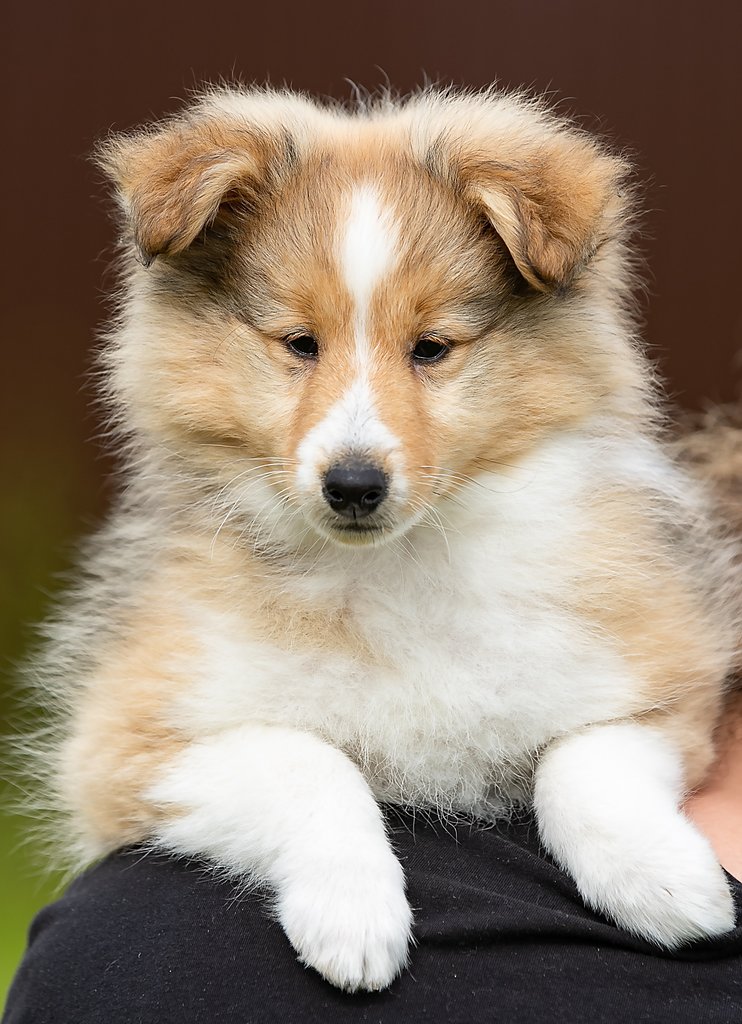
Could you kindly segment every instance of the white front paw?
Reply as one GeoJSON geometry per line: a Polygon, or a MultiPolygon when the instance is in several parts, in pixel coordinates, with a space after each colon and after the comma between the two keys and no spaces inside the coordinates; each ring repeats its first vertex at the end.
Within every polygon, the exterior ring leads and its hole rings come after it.
{"type": "Polygon", "coordinates": [[[683,792],[683,765],[681,755],[663,731],[645,723],[627,721],[597,726],[555,742],[543,755],[535,779],[534,804],[544,844],[575,880],[585,901],[627,930],[670,950],[690,941],[717,936],[735,927],[735,902],[710,844],[677,808],[683,792]]]}
{"type": "Polygon", "coordinates": [[[735,905],[725,875],[707,841],[688,823],[680,819],[668,835],[649,840],[644,848],[628,848],[620,843],[612,852],[601,847],[591,853],[586,849],[576,865],[575,876],[582,895],[586,902],[612,919],[621,927],[669,950],[694,940],[714,937],[732,929],[735,924],[735,905]]]}
{"type": "Polygon", "coordinates": [[[386,849],[377,856],[362,855],[359,859],[340,862],[315,863],[313,871],[304,864],[298,876],[289,877],[279,893],[278,914],[280,922],[301,960],[318,971],[329,982],[350,992],[358,989],[379,990],[387,987],[406,965],[411,934],[412,916],[405,894],[402,868],[390,850],[386,849]]]}

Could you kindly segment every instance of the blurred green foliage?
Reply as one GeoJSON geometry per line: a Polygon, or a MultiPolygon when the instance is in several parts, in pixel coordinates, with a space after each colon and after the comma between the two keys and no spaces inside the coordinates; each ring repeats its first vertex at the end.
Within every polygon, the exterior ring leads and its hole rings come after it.
{"type": "MultiPolygon", "coordinates": [[[[74,440],[57,438],[35,441],[27,437],[10,450],[0,450],[0,478],[6,483],[0,494],[0,708],[3,766],[9,759],[7,735],[15,730],[19,715],[18,669],[35,643],[35,625],[42,620],[73,561],[76,539],[88,529],[83,517],[91,518],[90,510],[98,504],[96,474],[90,464],[91,451],[82,451],[74,440]]],[[[60,880],[43,860],[32,839],[35,821],[14,809],[23,792],[6,777],[0,787],[0,877],[3,882],[2,914],[0,918],[0,1007],[24,947],[28,928],[33,915],[59,891],[60,880]]]]}

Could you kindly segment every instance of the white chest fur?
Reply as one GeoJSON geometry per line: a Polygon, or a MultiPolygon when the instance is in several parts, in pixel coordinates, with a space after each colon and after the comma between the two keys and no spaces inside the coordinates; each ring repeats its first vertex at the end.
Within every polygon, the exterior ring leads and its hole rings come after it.
{"type": "Polygon", "coordinates": [[[511,476],[482,478],[466,497],[467,508],[456,507],[456,521],[445,540],[439,530],[419,527],[403,546],[339,555],[292,584],[310,607],[334,608],[350,620],[361,641],[357,650],[328,651],[320,647],[280,648],[255,638],[234,613],[190,609],[206,653],[196,685],[183,699],[179,710],[191,731],[212,732],[244,721],[289,726],[315,733],[347,752],[362,766],[378,796],[405,802],[480,810],[504,794],[516,795],[527,782],[534,755],[552,737],[630,712],[636,684],[617,650],[566,609],[575,573],[573,557],[587,488],[595,486],[598,462],[606,469],[605,451],[595,453],[583,438],[556,442],[511,476]]]}

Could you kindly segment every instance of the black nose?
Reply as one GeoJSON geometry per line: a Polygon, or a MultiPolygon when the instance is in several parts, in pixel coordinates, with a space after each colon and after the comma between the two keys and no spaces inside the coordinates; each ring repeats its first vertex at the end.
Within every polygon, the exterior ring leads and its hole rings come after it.
{"type": "Polygon", "coordinates": [[[373,464],[359,461],[348,461],[330,467],[325,477],[323,489],[324,497],[332,509],[339,514],[352,519],[362,518],[377,509],[386,496],[387,488],[387,478],[383,471],[373,464]]]}

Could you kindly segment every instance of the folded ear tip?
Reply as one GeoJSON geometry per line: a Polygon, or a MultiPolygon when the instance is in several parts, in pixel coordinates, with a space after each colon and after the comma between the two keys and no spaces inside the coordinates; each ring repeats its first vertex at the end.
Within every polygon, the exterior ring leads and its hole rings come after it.
{"type": "Polygon", "coordinates": [[[157,220],[140,216],[139,221],[134,231],[133,239],[136,257],[142,266],[149,268],[159,256],[176,254],[182,251],[190,242],[190,235],[178,231],[166,234],[157,230],[159,226],[157,220]]]}
{"type": "Polygon", "coordinates": [[[520,273],[531,287],[539,293],[557,298],[565,296],[569,292],[571,284],[577,275],[578,267],[573,267],[554,276],[537,270],[533,264],[521,258],[517,264],[520,273]]]}

